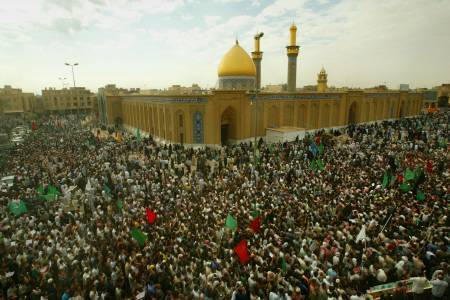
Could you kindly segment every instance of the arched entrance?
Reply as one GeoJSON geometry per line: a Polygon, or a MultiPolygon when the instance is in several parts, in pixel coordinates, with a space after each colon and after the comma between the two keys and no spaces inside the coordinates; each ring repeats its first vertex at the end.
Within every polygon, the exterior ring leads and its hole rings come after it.
{"type": "Polygon", "coordinates": [[[222,145],[226,145],[231,143],[236,140],[237,140],[236,131],[236,112],[232,107],[228,107],[228,108],[224,110],[221,116],[221,124],[220,122],[221,130],[221,143],[222,145]]]}
{"type": "Polygon", "coordinates": [[[352,124],[356,124],[357,122],[357,106],[356,102],[353,102],[350,106],[348,114],[348,125],[352,124]]]}

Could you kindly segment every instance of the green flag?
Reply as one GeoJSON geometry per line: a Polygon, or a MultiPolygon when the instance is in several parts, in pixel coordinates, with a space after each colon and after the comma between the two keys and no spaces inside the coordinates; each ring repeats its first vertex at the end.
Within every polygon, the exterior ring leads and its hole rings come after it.
{"type": "Polygon", "coordinates": [[[256,157],[256,165],[260,165],[261,156],[259,150],[260,149],[256,149],[255,155],[256,157]]]}
{"type": "Polygon", "coordinates": [[[415,172],[411,170],[408,167],[404,174],[404,177],[406,181],[409,181],[414,180],[415,176],[415,172]]]}
{"type": "Polygon", "coordinates": [[[256,209],[255,209],[251,211],[251,216],[254,218],[258,217],[260,215],[260,211],[256,209]]]}
{"type": "Polygon", "coordinates": [[[38,195],[44,195],[45,191],[42,185],[38,187],[37,190],[38,195]]]}
{"type": "Polygon", "coordinates": [[[272,154],[275,150],[275,148],[274,144],[270,144],[269,147],[270,154],[271,152],[272,154]]]}
{"type": "Polygon", "coordinates": [[[118,209],[121,210],[123,209],[123,202],[121,200],[117,200],[116,204],[118,209]]]}
{"type": "Polygon", "coordinates": [[[55,194],[48,194],[40,196],[43,197],[41,198],[47,201],[52,201],[56,199],[57,195],[55,194]]]}
{"type": "Polygon", "coordinates": [[[281,259],[281,269],[284,274],[287,272],[287,266],[286,261],[284,257],[284,255],[281,259]]]}
{"type": "Polygon", "coordinates": [[[60,193],[56,187],[51,185],[49,185],[47,189],[47,194],[45,194],[45,191],[43,187],[41,186],[37,189],[39,196],[39,198],[47,201],[51,201],[55,200],[60,193]]]}
{"type": "Polygon", "coordinates": [[[324,170],[324,164],[322,160],[321,159],[317,159],[316,163],[319,170],[324,170]]]}
{"type": "Polygon", "coordinates": [[[136,133],[136,137],[138,142],[142,141],[141,140],[141,137],[140,128],[137,128],[136,133]]]}
{"type": "Polygon", "coordinates": [[[235,230],[237,229],[237,220],[230,214],[228,214],[225,225],[225,227],[229,229],[234,231],[235,230]]]}
{"type": "Polygon", "coordinates": [[[389,178],[389,174],[388,176],[387,172],[385,172],[383,178],[382,184],[383,188],[386,188],[390,182],[389,178]]]}
{"type": "Polygon", "coordinates": [[[140,230],[136,228],[135,228],[131,230],[131,234],[132,236],[138,243],[141,247],[144,246],[145,243],[147,239],[147,236],[140,230]]]}
{"type": "Polygon", "coordinates": [[[322,142],[318,147],[319,154],[322,155],[324,152],[324,146],[322,142]]]}
{"type": "Polygon", "coordinates": [[[315,159],[317,160],[312,160],[310,164],[311,169],[314,171],[321,170],[321,171],[324,170],[325,164],[324,166],[324,162],[320,159],[315,159]]]}
{"type": "Polygon", "coordinates": [[[410,191],[411,187],[408,183],[402,183],[399,187],[402,192],[406,192],[410,191]]]}
{"type": "Polygon", "coordinates": [[[18,201],[10,202],[8,205],[8,207],[11,213],[15,215],[16,217],[22,215],[22,214],[27,212],[27,209],[25,204],[24,201],[20,200],[20,201],[16,202],[18,201]]]}
{"type": "Polygon", "coordinates": [[[420,201],[424,201],[425,199],[425,195],[422,191],[418,191],[416,195],[416,200],[420,201]]]}
{"type": "Polygon", "coordinates": [[[313,171],[317,171],[317,167],[318,169],[317,165],[316,160],[312,160],[310,163],[310,167],[313,171]]]}
{"type": "Polygon", "coordinates": [[[48,187],[48,191],[47,194],[55,195],[55,196],[60,194],[60,193],[57,188],[51,185],[48,187]]]}
{"type": "Polygon", "coordinates": [[[105,183],[103,189],[109,196],[111,194],[111,190],[105,183]]]}
{"type": "Polygon", "coordinates": [[[253,219],[259,216],[260,216],[261,212],[259,210],[257,205],[255,204],[252,205],[252,211],[251,209],[250,215],[251,215],[253,219]]]}
{"type": "Polygon", "coordinates": [[[414,170],[415,176],[415,178],[417,181],[424,172],[424,170],[422,168],[418,167],[414,170]]]}

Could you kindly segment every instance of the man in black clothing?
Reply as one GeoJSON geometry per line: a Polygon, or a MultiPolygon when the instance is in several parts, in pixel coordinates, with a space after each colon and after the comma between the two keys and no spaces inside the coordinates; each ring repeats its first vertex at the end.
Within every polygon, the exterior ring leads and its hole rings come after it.
{"type": "Polygon", "coordinates": [[[245,288],[242,284],[243,283],[238,282],[237,288],[233,293],[232,300],[250,300],[250,296],[248,292],[247,292],[245,288]]]}

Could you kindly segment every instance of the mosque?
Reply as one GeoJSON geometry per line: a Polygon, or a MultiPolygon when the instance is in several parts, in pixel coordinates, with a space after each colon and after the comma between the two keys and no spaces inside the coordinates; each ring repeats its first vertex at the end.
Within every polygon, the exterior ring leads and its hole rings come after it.
{"type": "Polygon", "coordinates": [[[119,121],[124,127],[133,132],[139,128],[143,135],[149,134],[162,143],[178,143],[190,145],[200,144],[215,145],[234,143],[260,137],[267,137],[269,133],[275,133],[296,135],[309,130],[344,126],[354,123],[362,123],[388,119],[392,119],[419,114],[422,108],[423,94],[414,92],[385,90],[380,91],[363,90],[329,91],[327,85],[327,75],[323,67],[318,75],[316,91],[300,91],[296,89],[297,73],[297,59],[301,49],[296,42],[297,27],[293,24],[290,28],[290,41],[286,49],[288,58],[287,85],[286,91],[273,93],[261,90],[261,66],[263,54],[260,48],[261,33],[254,36],[254,50],[250,55],[236,42],[223,57],[218,67],[218,88],[202,94],[178,95],[154,95],[114,93],[99,95],[99,110],[104,114],[106,122],[111,125],[115,124],[119,121]]]}

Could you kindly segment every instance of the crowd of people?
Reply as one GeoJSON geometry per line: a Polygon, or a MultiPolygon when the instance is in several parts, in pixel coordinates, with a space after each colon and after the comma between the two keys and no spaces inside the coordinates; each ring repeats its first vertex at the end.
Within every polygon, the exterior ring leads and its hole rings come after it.
{"type": "Polygon", "coordinates": [[[366,299],[367,290],[376,285],[400,281],[386,298],[407,299],[412,291],[402,280],[411,279],[414,297],[448,297],[449,268],[448,171],[448,112],[393,121],[356,125],[330,132],[320,131],[292,142],[269,144],[259,140],[255,158],[252,143],[213,148],[186,148],[180,145],[160,145],[151,138],[128,135],[120,142],[99,138],[97,131],[82,126],[80,122],[41,121],[21,146],[15,147],[0,176],[15,175],[14,185],[7,192],[0,192],[0,285],[4,299],[131,299],[139,295],[146,299],[366,299]],[[22,200],[28,211],[16,216],[8,210],[8,203],[22,200]],[[407,170],[422,170],[407,190],[399,188],[407,181],[404,175],[407,170]],[[243,263],[234,248],[246,240],[249,260],[243,263]],[[57,189],[59,196],[49,199],[41,196],[51,187],[57,189]],[[130,233],[137,229],[147,237],[143,242],[130,233]],[[145,215],[150,209],[157,219],[150,223],[145,215]],[[236,228],[225,225],[229,216],[237,222],[236,228]],[[249,226],[258,217],[259,226],[249,226]],[[432,291],[424,290],[429,282],[432,291]],[[321,160],[322,166],[311,163],[321,160]]]}

